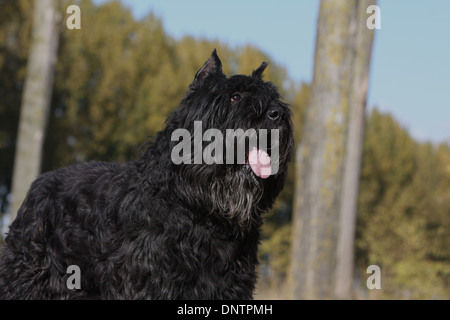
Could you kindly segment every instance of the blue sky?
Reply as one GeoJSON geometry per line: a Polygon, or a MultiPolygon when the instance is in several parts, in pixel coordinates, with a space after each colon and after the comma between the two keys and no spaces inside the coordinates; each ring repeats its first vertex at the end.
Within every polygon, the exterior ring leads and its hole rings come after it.
{"type": "MultiPolygon", "coordinates": [[[[381,110],[390,112],[416,139],[437,142],[450,141],[450,0],[379,0],[378,4],[381,9],[381,30],[377,30],[374,47],[368,102],[369,107],[376,106],[381,110]]],[[[255,45],[264,51],[278,63],[285,67],[294,80],[310,82],[312,78],[314,43],[319,0],[229,0],[225,1],[209,0],[120,0],[131,9],[138,19],[151,11],[162,19],[166,32],[176,38],[188,35],[217,39],[232,46],[237,46],[249,43],[255,45]]],[[[96,4],[107,0],[94,0],[96,4]]]]}

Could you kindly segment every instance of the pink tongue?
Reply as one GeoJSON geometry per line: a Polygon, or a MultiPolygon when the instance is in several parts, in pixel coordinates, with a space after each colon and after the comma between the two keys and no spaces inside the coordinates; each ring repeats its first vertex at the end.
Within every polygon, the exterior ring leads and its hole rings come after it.
{"type": "Polygon", "coordinates": [[[248,158],[248,162],[251,168],[256,175],[264,179],[268,178],[271,174],[271,161],[270,157],[265,151],[258,149],[255,148],[249,152],[248,158]]]}

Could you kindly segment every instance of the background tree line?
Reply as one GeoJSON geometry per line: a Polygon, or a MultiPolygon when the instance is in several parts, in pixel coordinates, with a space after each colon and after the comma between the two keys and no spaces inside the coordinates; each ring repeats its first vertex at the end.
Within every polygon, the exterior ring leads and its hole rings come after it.
{"type": "MultiPolygon", "coordinates": [[[[82,9],[82,27],[81,31],[61,29],[50,116],[44,147],[43,171],[88,160],[122,161],[136,158],[143,143],[161,129],[165,119],[179,103],[195,73],[208,57],[213,48],[217,48],[226,74],[248,74],[264,60],[271,62],[264,77],[278,85],[283,96],[291,105],[294,115],[295,137],[297,144],[301,139],[303,121],[310,93],[310,84],[299,84],[290,79],[286,68],[279,65],[266,54],[254,46],[231,47],[221,42],[187,37],[178,40],[165,33],[161,19],[151,14],[138,21],[118,1],[96,6],[89,0],[83,0],[78,4],[82,9]]],[[[437,145],[415,141],[392,116],[373,108],[367,114],[356,228],[356,287],[360,288],[358,297],[389,298],[450,298],[450,252],[448,248],[450,231],[450,146],[446,144],[437,145]],[[379,265],[382,271],[382,291],[369,291],[365,289],[366,269],[371,264],[379,265]]],[[[21,100],[30,41],[32,11],[29,0],[2,0],[0,7],[0,212],[7,211],[7,193],[10,192],[21,100]]],[[[294,192],[295,166],[291,164],[287,185],[265,222],[260,253],[260,276],[259,293],[262,297],[267,288],[276,289],[282,299],[290,263],[292,206],[294,192]]]]}

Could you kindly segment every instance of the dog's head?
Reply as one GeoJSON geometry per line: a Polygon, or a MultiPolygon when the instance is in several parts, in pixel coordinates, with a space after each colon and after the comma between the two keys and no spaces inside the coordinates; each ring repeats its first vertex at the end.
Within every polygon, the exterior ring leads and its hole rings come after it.
{"type": "Polygon", "coordinates": [[[288,162],[293,148],[293,130],[289,105],[283,102],[277,89],[272,83],[263,81],[263,73],[267,66],[264,61],[250,76],[238,75],[227,77],[222,70],[222,64],[214,49],[211,56],[196,74],[180,106],[168,120],[168,124],[173,128],[171,139],[171,158],[181,179],[196,191],[192,195],[197,197],[204,207],[241,220],[249,220],[252,211],[262,212],[269,208],[284,185],[288,162]]]}

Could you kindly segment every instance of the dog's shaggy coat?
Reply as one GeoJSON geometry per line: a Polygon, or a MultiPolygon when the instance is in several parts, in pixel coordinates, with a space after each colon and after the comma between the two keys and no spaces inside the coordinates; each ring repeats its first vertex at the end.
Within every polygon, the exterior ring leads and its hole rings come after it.
{"type": "Polygon", "coordinates": [[[228,78],[222,72],[220,61],[215,51],[198,72],[179,108],[169,117],[163,130],[159,132],[138,160],[125,163],[94,162],[62,168],[42,175],[34,181],[8,233],[0,258],[0,298],[5,299],[251,299],[255,284],[259,233],[263,213],[271,207],[284,184],[289,156],[293,145],[293,133],[288,106],[282,101],[275,86],[262,80],[265,62],[250,76],[239,75],[228,78]],[[202,121],[204,129],[217,128],[223,132],[228,128],[280,129],[279,151],[279,172],[266,179],[259,178],[246,164],[173,164],[170,151],[177,142],[170,139],[174,129],[183,128],[193,132],[193,121],[202,121]],[[69,289],[67,284],[69,265],[79,266],[81,273],[81,289],[69,289]]]}

